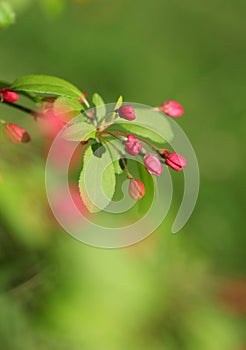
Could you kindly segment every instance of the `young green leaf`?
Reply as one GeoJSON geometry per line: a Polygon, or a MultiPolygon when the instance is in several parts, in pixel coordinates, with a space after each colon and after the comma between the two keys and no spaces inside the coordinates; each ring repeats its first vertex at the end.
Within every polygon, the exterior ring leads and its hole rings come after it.
{"type": "Polygon", "coordinates": [[[120,95],[117,101],[114,109],[116,110],[120,108],[123,102],[123,97],[121,96],[120,95]]]}
{"type": "Polygon", "coordinates": [[[64,129],[63,134],[64,139],[65,139],[69,141],[86,141],[91,138],[94,138],[96,133],[95,127],[87,122],[82,120],[82,121],[77,122],[77,121],[71,124],[70,124],[64,129]]]}
{"type": "Polygon", "coordinates": [[[83,94],[79,89],[72,84],[60,78],[44,75],[26,75],[28,76],[23,76],[17,79],[9,88],[19,93],[22,93],[28,96],[37,100],[50,96],[64,96],[70,98],[83,98],[83,94]]]}
{"type": "Polygon", "coordinates": [[[79,182],[79,188],[81,197],[88,210],[92,213],[98,212],[104,209],[110,202],[114,194],[115,190],[116,181],[114,169],[110,155],[108,151],[103,154],[101,158],[96,157],[93,152],[90,146],[85,152],[82,173],[81,171],[79,182]]]}
{"type": "Polygon", "coordinates": [[[96,108],[96,116],[97,120],[100,120],[105,117],[106,113],[106,108],[105,103],[101,96],[99,94],[95,93],[94,93],[92,97],[92,101],[94,105],[96,108]]]}
{"type": "Polygon", "coordinates": [[[6,1],[0,1],[0,29],[5,28],[7,27],[15,22],[15,14],[10,4],[6,1]]]}
{"type": "Polygon", "coordinates": [[[117,101],[115,105],[114,110],[107,120],[107,122],[110,122],[114,120],[116,113],[114,111],[119,109],[121,106],[123,102],[123,98],[124,97],[120,96],[117,101]]]}

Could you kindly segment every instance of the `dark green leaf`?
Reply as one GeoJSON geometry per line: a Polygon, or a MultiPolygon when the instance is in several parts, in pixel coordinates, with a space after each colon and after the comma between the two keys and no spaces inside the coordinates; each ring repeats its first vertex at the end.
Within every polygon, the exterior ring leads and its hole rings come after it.
{"type": "Polygon", "coordinates": [[[29,96],[38,100],[49,96],[63,96],[73,98],[83,98],[82,92],[76,87],[70,83],[62,79],[56,77],[44,75],[26,75],[28,76],[23,76],[19,78],[12,84],[10,88],[15,91],[29,96]]]}
{"type": "Polygon", "coordinates": [[[99,158],[101,158],[104,153],[106,152],[106,148],[102,145],[102,143],[95,142],[91,147],[94,155],[95,156],[99,158]]]}
{"type": "Polygon", "coordinates": [[[127,164],[127,158],[124,158],[124,162],[123,163],[123,159],[120,159],[119,161],[119,165],[123,172],[125,169],[125,164],[127,164]]]}

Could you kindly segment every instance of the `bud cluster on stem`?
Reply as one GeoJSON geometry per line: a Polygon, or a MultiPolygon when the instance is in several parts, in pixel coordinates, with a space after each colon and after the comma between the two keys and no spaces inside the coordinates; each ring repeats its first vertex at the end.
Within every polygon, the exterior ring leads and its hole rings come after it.
{"type": "MultiPolygon", "coordinates": [[[[107,113],[98,119],[97,111],[97,107],[90,109],[90,105],[87,99],[87,94],[83,92],[76,101],[77,106],[78,102],[82,104],[80,112],[85,111],[83,114],[86,119],[86,123],[93,124],[96,130],[96,134],[95,139],[99,142],[103,141],[112,142],[106,137],[112,136],[120,142],[124,147],[126,153],[132,156],[138,156],[142,157],[144,166],[149,174],[156,176],[160,176],[163,172],[163,163],[176,171],[180,171],[186,167],[187,163],[186,159],[180,154],[163,149],[159,149],[147,138],[141,136],[141,132],[136,135],[132,133],[126,133],[121,130],[114,133],[108,129],[118,117],[129,122],[134,121],[137,117],[135,109],[131,104],[123,104],[118,102],[114,110],[107,113]],[[111,118],[107,117],[109,113],[111,118]]],[[[66,110],[54,108],[57,96],[44,97],[41,101],[41,107],[36,112],[13,102],[19,101],[19,94],[6,87],[0,90],[0,101],[15,108],[28,113],[42,122],[39,126],[41,126],[47,138],[53,140],[61,129],[70,121],[72,117],[66,110]]],[[[129,194],[135,200],[139,200],[145,196],[145,187],[143,182],[133,177],[128,168],[124,156],[115,145],[111,143],[120,155],[121,160],[129,181],[129,194]]],[[[30,142],[31,138],[27,131],[16,124],[3,121],[4,127],[4,132],[8,139],[17,144],[30,142]]],[[[161,105],[151,109],[164,113],[168,116],[174,118],[180,117],[184,114],[184,110],[181,104],[172,100],[168,100],[161,105]]],[[[89,143],[88,139],[85,141],[81,140],[81,143],[89,143]]]]}

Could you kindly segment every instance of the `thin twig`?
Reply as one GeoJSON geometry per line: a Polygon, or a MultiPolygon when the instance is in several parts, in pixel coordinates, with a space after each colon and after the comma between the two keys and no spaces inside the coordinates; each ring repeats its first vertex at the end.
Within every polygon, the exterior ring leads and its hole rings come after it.
{"type": "Polygon", "coordinates": [[[130,173],[125,161],[124,156],[120,150],[109,140],[104,138],[101,138],[105,141],[109,143],[110,143],[110,146],[111,144],[116,151],[117,151],[120,156],[121,160],[126,171],[127,175],[129,179],[132,179],[133,177],[130,173]]]}

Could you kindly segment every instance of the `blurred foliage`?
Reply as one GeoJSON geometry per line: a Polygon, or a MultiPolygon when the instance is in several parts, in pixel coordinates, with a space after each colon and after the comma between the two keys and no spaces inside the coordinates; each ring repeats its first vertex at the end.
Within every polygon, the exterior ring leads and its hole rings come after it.
{"type": "Polygon", "coordinates": [[[0,32],[0,72],[1,80],[12,82],[20,75],[35,73],[56,75],[71,81],[89,94],[97,90],[111,103],[121,94],[129,101],[158,105],[165,99],[176,99],[185,106],[186,114],[179,122],[189,137],[197,153],[201,174],[201,187],[199,199],[194,214],[182,232],[174,236],[170,234],[170,228],[180,201],[183,183],[179,176],[173,175],[175,192],[172,210],[160,229],[143,242],[130,248],[110,251],[88,247],[74,240],[58,227],[49,211],[45,193],[44,176],[46,144],[37,131],[35,123],[30,117],[1,105],[0,118],[20,124],[32,134],[33,142],[28,145],[10,145],[1,140],[0,151],[0,348],[5,350],[42,349],[136,350],[140,349],[163,350],[243,350],[246,344],[245,333],[245,205],[244,164],[242,160],[245,155],[244,136],[245,127],[244,108],[245,85],[242,78],[245,67],[244,13],[246,9],[245,1],[226,2],[221,0],[201,2],[175,0],[171,1],[114,0],[70,1],[63,2],[43,1],[13,0],[9,2],[17,12],[17,23],[0,32]],[[41,6],[47,10],[48,5],[54,8],[54,17],[41,14],[41,6]]]}
{"type": "Polygon", "coordinates": [[[11,6],[10,6],[8,2],[4,1],[0,1],[0,29],[7,27],[12,24],[14,23],[15,19],[15,15],[13,11],[11,6]]]}

